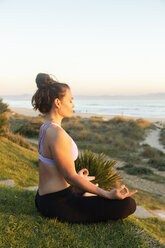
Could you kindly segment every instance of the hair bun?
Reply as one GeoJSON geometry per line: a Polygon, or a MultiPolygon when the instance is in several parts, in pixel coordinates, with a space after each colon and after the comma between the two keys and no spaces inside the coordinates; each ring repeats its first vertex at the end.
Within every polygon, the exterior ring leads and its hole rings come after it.
{"type": "Polygon", "coordinates": [[[41,89],[39,88],[44,88],[53,83],[53,79],[47,74],[43,73],[39,73],[36,78],[36,83],[38,88],[41,89]]]}

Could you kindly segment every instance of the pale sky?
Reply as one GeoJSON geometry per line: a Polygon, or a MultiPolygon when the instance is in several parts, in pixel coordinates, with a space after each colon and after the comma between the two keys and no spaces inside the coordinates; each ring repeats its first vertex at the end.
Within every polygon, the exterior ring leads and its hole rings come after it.
{"type": "Polygon", "coordinates": [[[0,95],[15,94],[34,93],[36,88],[35,79],[37,73],[43,72],[55,75],[59,81],[68,83],[71,87],[73,94],[78,94],[99,95],[103,94],[118,95],[144,94],[165,92],[165,0],[52,0],[0,0],[0,95]]]}

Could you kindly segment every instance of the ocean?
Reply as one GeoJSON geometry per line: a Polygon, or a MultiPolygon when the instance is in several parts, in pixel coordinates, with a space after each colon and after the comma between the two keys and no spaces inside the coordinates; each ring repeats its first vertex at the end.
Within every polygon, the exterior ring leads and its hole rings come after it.
{"type": "MultiPolygon", "coordinates": [[[[90,113],[104,115],[119,115],[131,117],[136,117],[165,118],[165,94],[149,94],[151,95],[129,96],[74,96],[74,102],[75,106],[74,111],[78,113],[90,113]]],[[[0,96],[4,100],[2,101],[6,103],[11,107],[32,109],[31,102],[31,95],[20,95],[14,96],[0,96]]]]}

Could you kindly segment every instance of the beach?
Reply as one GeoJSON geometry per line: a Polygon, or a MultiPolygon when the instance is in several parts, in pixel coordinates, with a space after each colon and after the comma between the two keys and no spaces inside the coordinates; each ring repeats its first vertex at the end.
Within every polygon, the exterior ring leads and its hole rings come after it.
{"type": "MultiPolygon", "coordinates": [[[[92,113],[85,113],[75,112],[74,111],[73,116],[79,116],[83,118],[89,118],[93,116],[102,117],[105,121],[108,120],[109,120],[117,116],[120,116],[128,119],[132,119],[135,120],[141,118],[153,123],[165,124],[165,118],[160,118],[144,117],[133,117],[122,115],[103,115],[92,113]]],[[[14,107],[16,108],[10,108],[11,110],[12,111],[22,115],[35,117],[39,115],[40,114],[39,111],[36,111],[32,109],[24,108],[18,108],[14,107]]]]}

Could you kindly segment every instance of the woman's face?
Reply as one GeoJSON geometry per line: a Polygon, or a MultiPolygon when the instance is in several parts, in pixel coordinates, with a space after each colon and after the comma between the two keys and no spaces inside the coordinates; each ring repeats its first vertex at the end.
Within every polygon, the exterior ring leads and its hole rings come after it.
{"type": "Polygon", "coordinates": [[[73,101],[73,97],[70,89],[66,89],[66,92],[64,97],[60,100],[61,104],[59,110],[59,114],[63,117],[71,117],[73,112],[74,105],[73,101]]]}

